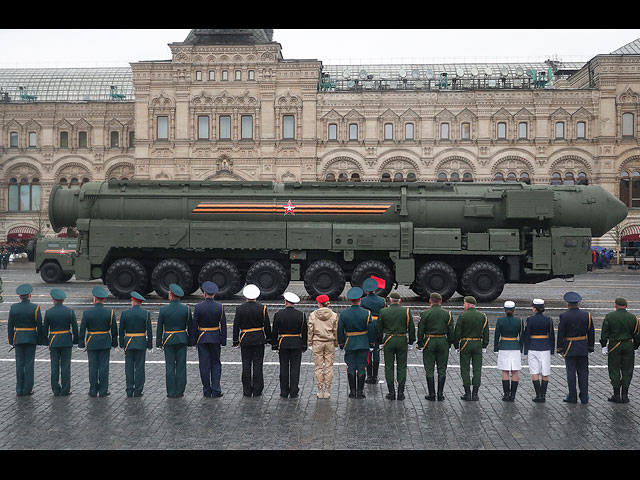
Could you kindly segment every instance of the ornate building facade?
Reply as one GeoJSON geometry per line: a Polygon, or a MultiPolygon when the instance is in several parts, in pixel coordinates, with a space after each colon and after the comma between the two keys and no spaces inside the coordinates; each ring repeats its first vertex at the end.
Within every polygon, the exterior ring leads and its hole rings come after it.
{"type": "MultiPolygon", "coordinates": [[[[55,182],[74,188],[86,181],[115,178],[165,180],[377,181],[520,181],[536,184],[599,184],[623,200],[630,208],[627,233],[636,233],[632,225],[640,225],[640,109],[640,39],[609,54],[597,54],[588,63],[493,64],[325,66],[320,60],[285,60],[271,30],[213,30],[193,30],[183,42],[170,44],[171,60],[134,62],[129,69],[66,69],[0,70],[0,239],[25,238],[39,230],[47,232],[47,198],[55,182]]],[[[605,236],[595,242],[613,247],[613,238],[605,236]]]]}

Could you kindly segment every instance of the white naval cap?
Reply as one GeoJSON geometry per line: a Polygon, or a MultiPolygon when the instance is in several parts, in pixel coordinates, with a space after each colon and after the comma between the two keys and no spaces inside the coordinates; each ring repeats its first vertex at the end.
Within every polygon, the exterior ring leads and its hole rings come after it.
{"type": "Polygon", "coordinates": [[[544,305],[544,301],[545,300],[536,298],[537,299],[533,299],[533,305],[544,305]]]}
{"type": "Polygon", "coordinates": [[[244,287],[242,292],[244,297],[251,300],[256,299],[257,299],[260,294],[260,290],[257,286],[253,284],[249,284],[244,287]]]}
{"type": "Polygon", "coordinates": [[[299,302],[300,300],[299,296],[292,292],[285,292],[283,296],[284,296],[285,300],[289,302],[289,303],[293,303],[295,304],[299,302]]]}
{"type": "Polygon", "coordinates": [[[506,301],[504,304],[504,308],[507,309],[514,309],[515,307],[515,303],[512,301],[506,301]]]}

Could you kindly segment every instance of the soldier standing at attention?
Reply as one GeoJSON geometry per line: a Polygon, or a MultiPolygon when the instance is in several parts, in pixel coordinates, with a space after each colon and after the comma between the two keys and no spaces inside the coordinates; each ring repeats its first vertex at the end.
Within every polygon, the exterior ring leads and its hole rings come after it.
{"type": "Polygon", "coordinates": [[[449,351],[454,338],[454,326],[451,313],[441,307],[442,297],[439,293],[435,292],[430,294],[429,302],[431,307],[421,313],[418,327],[417,338],[418,349],[423,351],[423,360],[428,390],[428,394],[424,398],[430,401],[444,401],[443,391],[446,379],[446,372],[448,364],[449,351]],[[436,396],[434,372],[436,363],[438,374],[437,397],[436,396]]]}
{"type": "Polygon", "coordinates": [[[512,402],[515,400],[516,393],[519,382],[519,372],[521,365],[522,338],[524,331],[524,324],[522,320],[514,316],[515,304],[513,301],[505,301],[504,306],[506,316],[498,318],[496,322],[494,341],[494,352],[498,352],[497,368],[502,371],[503,401],[512,402]]]}
{"type": "Polygon", "coordinates": [[[626,310],[628,302],[623,298],[615,298],[615,310],[606,314],[602,324],[600,341],[603,353],[608,356],[608,370],[611,383],[615,394],[607,400],[616,403],[629,403],[628,390],[632,379],[634,366],[634,351],[640,344],[640,332],[638,318],[626,310]],[[619,393],[622,387],[622,394],[619,393]]]}
{"type": "Polygon", "coordinates": [[[233,347],[240,346],[242,365],[242,374],[243,396],[248,397],[256,397],[261,396],[264,387],[263,366],[265,343],[271,343],[271,330],[270,321],[266,306],[256,301],[260,294],[259,288],[255,285],[249,284],[242,290],[247,302],[237,307],[233,327],[233,347]]]}
{"type": "Polygon", "coordinates": [[[297,398],[299,391],[299,382],[302,353],[307,350],[308,334],[308,328],[305,314],[294,307],[301,300],[297,295],[291,292],[284,292],[285,308],[277,312],[274,316],[272,335],[272,349],[279,351],[280,375],[280,397],[285,398],[297,398]]]}
{"type": "MultiPolygon", "coordinates": [[[[371,320],[375,331],[380,310],[386,306],[385,299],[374,293],[378,288],[378,283],[372,278],[368,278],[363,283],[363,289],[366,295],[361,300],[361,306],[370,311],[372,315],[371,320]]],[[[370,350],[367,358],[366,375],[365,383],[370,384],[378,384],[378,373],[380,361],[380,352],[379,344],[376,343],[370,350]]]]}
{"type": "Polygon", "coordinates": [[[6,270],[9,263],[10,258],[10,254],[8,250],[5,248],[3,248],[2,252],[0,255],[1,264],[3,269],[6,270]]]}
{"type": "Polygon", "coordinates": [[[125,310],[121,313],[119,331],[119,346],[125,350],[125,363],[126,393],[127,397],[142,397],[145,380],[145,372],[146,350],[151,350],[153,345],[153,337],[150,312],[141,308],[145,298],[135,290],[131,294],[131,308],[125,310]]]}
{"type": "Polygon", "coordinates": [[[472,296],[465,296],[464,301],[464,311],[458,318],[454,332],[454,346],[460,355],[460,368],[465,394],[459,398],[466,401],[477,401],[479,388],[481,384],[482,362],[482,354],[486,352],[486,348],[489,342],[489,330],[487,316],[476,309],[476,299],[472,296]],[[470,376],[470,364],[473,364],[473,380],[470,376]]]}
{"type": "Polygon", "coordinates": [[[13,304],[10,309],[8,319],[8,336],[9,344],[15,349],[16,367],[16,396],[32,395],[34,383],[34,372],[36,345],[41,345],[43,337],[43,325],[40,307],[30,302],[33,287],[27,283],[17,286],[16,292],[20,299],[20,303],[13,304]]]}
{"type": "Polygon", "coordinates": [[[396,399],[394,376],[394,362],[397,366],[397,379],[398,385],[397,400],[404,400],[404,394],[407,372],[407,364],[408,346],[415,342],[415,326],[409,308],[400,306],[401,298],[400,293],[394,292],[389,295],[390,306],[382,309],[379,316],[377,328],[377,338],[379,343],[383,345],[385,365],[385,376],[389,392],[385,398],[392,400],[396,399]]]}
{"type": "Polygon", "coordinates": [[[317,398],[330,398],[330,392],[333,376],[333,368],[335,352],[338,346],[337,333],[338,315],[329,308],[330,300],[327,295],[321,295],[316,298],[319,308],[311,313],[308,322],[308,343],[312,348],[315,366],[315,377],[317,385],[317,398]]]}
{"type": "Polygon", "coordinates": [[[563,297],[568,305],[568,310],[559,316],[557,344],[557,352],[563,356],[565,360],[569,393],[563,401],[569,403],[577,403],[576,376],[578,381],[578,386],[580,390],[579,398],[584,405],[589,401],[588,389],[588,355],[594,351],[595,331],[590,312],[580,309],[579,304],[583,298],[577,293],[568,291],[563,297]]]}
{"type": "Polygon", "coordinates": [[[94,306],[84,311],[80,327],[78,347],[82,349],[86,347],[88,357],[89,377],[89,397],[104,397],[110,394],[108,390],[110,352],[112,347],[118,347],[117,325],[114,310],[105,308],[103,303],[108,296],[107,290],[97,285],[92,291],[94,306]]]}
{"type": "Polygon", "coordinates": [[[215,295],[219,289],[215,282],[207,281],[201,285],[205,300],[194,307],[191,332],[191,345],[197,345],[200,375],[203,387],[203,397],[219,398],[223,395],[220,384],[222,367],[221,362],[221,346],[226,346],[227,332],[227,321],[223,305],[215,300],[215,295]]]}
{"type": "Polygon", "coordinates": [[[156,346],[164,350],[167,398],[179,398],[184,396],[187,380],[186,358],[187,354],[187,346],[190,345],[188,331],[192,324],[192,316],[191,309],[179,301],[185,295],[183,290],[178,284],[169,284],[169,296],[170,304],[160,309],[157,323],[156,346]]]}
{"type": "Polygon", "coordinates": [[[370,346],[374,341],[374,331],[371,324],[371,312],[360,306],[363,290],[358,287],[352,287],[346,294],[351,306],[340,313],[338,321],[338,344],[345,353],[344,358],[347,365],[347,374],[349,386],[349,398],[365,399],[364,388],[366,359],[370,346]]]}
{"type": "Polygon", "coordinates": [[[544,315],[544,300],[540,299],[534,299],[532,304],[534,315],[527,318],[526,323],[523,341],[524,354],[528,356],[528,362],[536,397],[532,400],[537,403],[544,403],[546,400],[546,394],[551,367],[550,360],[551,355],[553,355],[555,347],[555,335],[552,318],[544,315]]]}
{"type": "Polygon", "coordinates": [[[72,346],[78,344],[78,325],[74,310],[63,305],[66,295],[64,291],[55,288],[50,291],[54,306],[46,311],[44,322],[44,335],[48,337],[51,365],[51,386],[54,396],[67,396],[71,393],[70,389],[71,381],[71,364],[72,346]]]}

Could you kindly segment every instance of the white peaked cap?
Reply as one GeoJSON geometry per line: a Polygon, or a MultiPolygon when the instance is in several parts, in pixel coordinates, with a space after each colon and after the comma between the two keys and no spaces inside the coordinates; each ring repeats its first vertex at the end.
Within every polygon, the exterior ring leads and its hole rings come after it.
{"type": "Polygon", "coordinates": [[[533,299],[533,305],[544,305],[544,301],[545,300],[536,298],[537,299],[533,299]]]}
{"type": "Polygon", "coordinates": [[[253,284],[249,284],[244,287],[242,292],[244,297],[251,300],[253,299],[257,299],[260,294],[260,290],[257,286],[253,284]]]}
{"type": "Polygon", "coordinates": [[[514,309],[515,307],[515,303],[512,301],[506,301],[504,304],[504,308],[507,309],[514,309]]]}
{"type": "Polygon", "coordinates": [[[285,300],[286,300],[291,303],[297,303],[301,300],[300,299],[295,293],[291,292],[285,292],[284,295],[285,300]]]}

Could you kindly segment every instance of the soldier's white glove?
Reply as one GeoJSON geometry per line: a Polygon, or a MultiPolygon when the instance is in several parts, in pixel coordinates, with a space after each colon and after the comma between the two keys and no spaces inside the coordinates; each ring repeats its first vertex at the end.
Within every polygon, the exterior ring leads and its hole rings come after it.
{"type": "Polygon", "coordinates": [[[455,350],[456,354],[459,354],[459,349],[457,349],[455,350]]]}
{"type": "Polygon", "coordinates": [[[413,346],[414,345],[410,344],[409,343],[408,348],[409,351],[413,350],[413,346]]]}
{"type": "Polygon", "coordinates": [[[483,348],[482,351],[482,353],[486,353],[486,348],[483,348]]]}
{"type": "Polygon", "coordinates": [[[607,355],[608,353],[608,347],[606,346],[604,347],[602,347],[602,353],[603,355],[607,355]]]}

